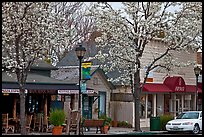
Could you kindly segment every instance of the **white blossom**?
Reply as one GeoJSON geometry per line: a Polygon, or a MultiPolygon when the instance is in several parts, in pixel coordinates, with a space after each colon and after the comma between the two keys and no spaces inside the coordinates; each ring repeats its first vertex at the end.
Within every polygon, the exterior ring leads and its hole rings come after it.
{"type": "MultiPolygon", "coordinates": [[[[96,3],[91,7],[88,15],[93,17],[96,19],[96,23],[98,30],[102,32],[102,36],[96,39],[97,45],[100,50],[97,56],[102,62],[106,63],[105,67],[108,67],[107,71],[111,71],[115,69],[122,69],[126,71],[131,64],[136,64],[135,72],[140,70],[142,66],[141,65],[142,62],[140,62],[147,44],[154,40],[158,40],[165,43],[166,47],[167,46],[165,51],[156,53],[150,53],[153,54],[153,59],[148,62],[150,63],[143,66],[149,66],[149,72],[155,65],[165,66],[167,70],[170,70],[173,65],[175,65],[171,57],[170,51],[175,50],[175,51],[184,50],[195,50],[199,47],[201,47],[202,25],[202,3],[198,2],[122,2],[123,5],[121,9],[115,9],[107,3],[96,3]],[[176,7],[175,6],[179,7],[179,10],[172,12],[168,9],[176,7]],[[162,31],[164,34],[162,37],[162,31]]],[[[121,72],[123,73],[116,81],[122,77],[125,79],[127,78],[127,72],[121,72]]],[[[187,66],[183,64],[181,62],[180,66],[187,66]]],[[[158,47],[154,47],[155,49],[158,47]]]]}

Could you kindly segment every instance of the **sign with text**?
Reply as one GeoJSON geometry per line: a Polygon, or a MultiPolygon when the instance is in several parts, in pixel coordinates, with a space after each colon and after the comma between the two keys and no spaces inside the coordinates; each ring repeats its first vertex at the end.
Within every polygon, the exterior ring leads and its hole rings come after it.
{"type": "Polygon", "coordinates": [[[82,93],[86,93],[86,83],[81,83],[81,91],[82,93]]]}

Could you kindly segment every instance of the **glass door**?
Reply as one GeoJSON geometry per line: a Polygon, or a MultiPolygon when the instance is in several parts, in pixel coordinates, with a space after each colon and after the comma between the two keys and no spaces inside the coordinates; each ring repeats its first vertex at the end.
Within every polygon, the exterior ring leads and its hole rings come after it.
{"type": "Polygon", "coordinates": [[[86,96],[88,95],[83,95],[82,98],[82,103],[83,101],[82,106],[82,113],[83,117],[87,119],[91,119],[92,117],[92,107],[93,101],[92,97],[86,96]]]}
{"type": "Polygon", "coordinates": [[[180,103],[179,99],[170,99],[170,112],[173,112],[174,116],[178,116],[180,108],[180,104],[178,103],[180,103]]]}

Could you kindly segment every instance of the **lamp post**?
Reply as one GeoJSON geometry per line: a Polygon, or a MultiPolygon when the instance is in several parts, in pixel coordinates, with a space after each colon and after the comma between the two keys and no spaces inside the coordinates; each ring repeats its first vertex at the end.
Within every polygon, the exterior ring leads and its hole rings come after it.
{"type": "MultiPolygon", "coordinates": [[[[81,66],[82,60],[86,51],[86,50],[83,46],[82,48],[82,44],[79,44],[79,45],[75,50],[77,56],[79,60],[79,87],[78,102],[78,109],[80,113],[80,117],[81,115],[81,83],[80,85],[81,81],[81,66]]],[[[79,133],[78,133],[80,136],[80,122],[78,128],[79,133]]]]}
{"type": "Polygon", "coordinates": [[[196,97],[196,112],[198,109],[198,77],[200,73],[201,70],[198,66],[194,68],[194,72],[196,77],[196,91],[195,93],[196,97]]]}

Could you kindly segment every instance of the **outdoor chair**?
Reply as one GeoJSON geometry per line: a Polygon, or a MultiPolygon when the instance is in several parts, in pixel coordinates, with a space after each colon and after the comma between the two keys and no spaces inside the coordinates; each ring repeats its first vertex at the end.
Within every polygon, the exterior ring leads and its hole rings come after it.
{"type": "Polygon", "coordinates": [[[2,114],[2,131],[5,130],[6,135],[10,129],[11,130],[13,134],[15,130],[15,126],[13,125],[9,125],[9,122],[8,113],[4,114],[2,114]]]}
{"type": "Polygon", "coordinates": [[[34,122],[34,126],[33,130],[36,130],[37,127],[37,131],[40,132],[42,125],[42,120],[43,116],[42,118],[42,113],[37,113],[39,114],[35,114],[34,122]]]}
{"type": "Polygon", "coordinates": [[[26,115],[26,129],[29,133],[31,129],[31,124],[33,115],[26,115]]]}
{"type": "Polygon", "coordinates": [[[49,122],[47,115],[46,117],[42,116],[42,132],[45,132],[43,131],[48,132],[49,132],[49,124],[48,120],[49,122]]]}
{"type": "Polygon", "coordinates": [[[80,115],[79,111],[72,111],[71,113],[70,122],[69,129],[69,133],[68,134],[71,132],[75,132],[76,135],[78,132],[79,127],[78,129],[80,121],[80,115]]]}

